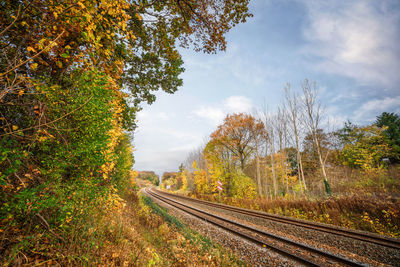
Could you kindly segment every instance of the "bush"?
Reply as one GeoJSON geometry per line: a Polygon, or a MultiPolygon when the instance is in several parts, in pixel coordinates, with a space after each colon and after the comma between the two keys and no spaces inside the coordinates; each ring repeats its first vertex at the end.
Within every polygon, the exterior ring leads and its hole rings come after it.
{"type": "Polygon", "coordinates": [[[242,173],[233,173],[231,177],[231,181],[230,192],[231,196],[235,197],[236,198],[241,198],[252,199],[256,197],[257,195],[256,189],[256,185],[253,180],[249,177],[242,173]]]}
{"type": "MultiPolygon", "coordinates": [[[[41,128],[33,127],[29,130],[29,125],[19,124],[27,130],[21,132],[26,138],[19,142],[15,135],[7,135],[0,141],[0,189],[1,204],[0,209],[0,229],[3,235],[1,242],[2,261],[6,263],[17,263],[20,257],[47,259],[61,257],[87,262],[86,254],[96,247],[100,246],[103,239],[99,235],[97,224],[102,221],[109,211],[120,209],[123,202],[116,192],[126,190],[133,159],[131,153],[129,138],[124,135],[120,126],[118,105],[114,105],[117,98],[109,87],[108,77],[96,71],[86,72],[75,71],[57,83],[48,81],[37,84],[39,93],[35,101],[43,107],[37,114],[43,120],[41,128]]],[[[13,115],[22,117],[22,121],[29,121],[28,117],[37,116],[27,112],[20,112],[13,115]]]]}

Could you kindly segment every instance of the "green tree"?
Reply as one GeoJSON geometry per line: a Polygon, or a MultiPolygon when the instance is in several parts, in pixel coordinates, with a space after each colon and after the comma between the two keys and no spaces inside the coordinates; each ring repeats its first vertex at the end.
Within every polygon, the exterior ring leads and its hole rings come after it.
{"type": "Polygon", "coordinates": [[[389,144],[392,149],[392,154],[390,158],[392,161],[396,162],[400,162],[400,116],[397,114],[384,112],[379,116],[377,117],[376,121],[376,125],[379,127],[385,127],[385,130],[383,132],[386,137],[387,137],[389,144]]]}
{"type": "Polygon", "coordinates": [[[383,131],[385,130],[374,125],[363,127],[356,127],[349,135],[347,144],[345,144],[340,154],[343,164],[355,168],[359,168],[367,172],[384,166],[382,158],[390,156],[391,150],[385,137],[383,131]]]}
{"type": "Polygon", "coordinates": [[[350,120],[346,121],[343,128],[338,130],[335,133],[334,131],[334,136],[338,139],[338,143],[340,144],[337,144],[339,149],[342,149],[344,145],[349,143],[355,140],[354,138],[355,136],[353,135],[357,132],[355,130],[357,127],[357,125],[353,124],[350,120]]]}

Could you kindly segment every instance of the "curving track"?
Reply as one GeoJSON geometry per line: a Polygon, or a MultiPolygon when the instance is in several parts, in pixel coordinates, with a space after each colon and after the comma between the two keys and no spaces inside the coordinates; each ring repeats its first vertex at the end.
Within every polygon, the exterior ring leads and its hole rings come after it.
{"type": "Polygon", "coordinates": [[[323,265],[328,266],[332,265],[345,266],[363,266],[363,265],[345,258],[332,254],[326,252],[279,236],[274,235],[258,229],[247,226],[243,224],[214,215],[199,209],[195,208],[189,206],[155,192],[153,190],[145,189],[145,192],[151,196],[176,208],[184,211],[194,216],[213,224],[261,246],[265,248],[268,248],[301,264],[308,266],[319,266],[323,265]]]}
{"type": "Polygon", "coordinates": [[[297,220],[292,218],[279,216],[262,212],[255,211],[211,202],[169,193],[156,190],[158,192],[166,195],[170,195],[177,198],[188,200],[198,203],[204,204],[209,206],[218,208],[264,219],[298,226],[322,232],[355,239],[370,243],[372,243],[387,247],[396,249],[400,249],[400,240],[392,238],[389,238],[370,233],[362,232],[357,232],[350,230],[335,227],[328,225],[324,225],[311,222],[297,220]]]}

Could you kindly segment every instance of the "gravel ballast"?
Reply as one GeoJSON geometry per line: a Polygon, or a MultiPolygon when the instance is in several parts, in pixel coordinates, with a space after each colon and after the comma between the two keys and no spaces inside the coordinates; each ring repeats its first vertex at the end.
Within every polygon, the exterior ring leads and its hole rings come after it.
{"type": "MultiPolygon", "coordinates": [[[[180,202],[231,220],[280,236],[338,255],[369,266],[399,266],[400,258],[400,250],[369,243],[351,238],[338,236],[297,226],[241,214],[231,211],[224,210],[220,208],[212,207],[185,199],[168,196],[168,197],[180,202]]],[[[183,212],[157,200],[156,202],[172,210],[173,215],[178,217],[191,227],[235,252],[243,260],[252,265],[266,266],[288,266],[293,265],[292,261],[267,249],[251,243],[230,233],[183,212]]]]}

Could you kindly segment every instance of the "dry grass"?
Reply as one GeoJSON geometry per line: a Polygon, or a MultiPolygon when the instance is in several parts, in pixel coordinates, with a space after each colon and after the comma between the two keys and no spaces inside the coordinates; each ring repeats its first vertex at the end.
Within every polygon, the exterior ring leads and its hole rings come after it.
{"type": "MultiPolygon", "coordinates": [[[[365,171],[344,166],[334,166],[327,168],[327,172],[331,188],[334,195],[359,194],[387,194],[400,196],[400,167],[399,163],[394,165],[390,165],[386,170],[385,168],[379,169],[373,169],[367,172],[365,171]]],[[[320,170],[317,169],[312,172],[307,173],[306,179],[309,189],[308,194],[316,197],[325,196],[325,191],[324,184],[323,184],[320,170]]]]}
{"type": "MultiPolygon", "coordinates": [[[[304,199],[291,199],[283,198],[268,199],[262,198],[254,200],[223,197],[221,201],[225,204],[251,209],[254,209],[276,214],[325,223],[361,230],[368,231],[384,235],[395,237],[400,237],[400,200],[389,196],[381,195],[377,196],[363,195],[349,195],[351,196],[333,197],[316,200],[304,199]]],[[[217,201],[217,197],[210,195],[197,195],[194,197],[210,201],[217,201]]]]}
{"type": "MultiPolygon", "coordinates": [[[[272,198],[242,199],[231,197],[222,197],[222,202],[226,204],[251,209],[261,210],[266,212],[341,226],[355,229],[368,231],[394,237],[400,237],[400,165],[392,165],[385,169],[381,169],[373,170],[367,173],[357,169],[353,169],[344,166],[328,168],[328,172],[329,182],[333,193],[333,197],[326,197],[324,185],[318,171],[306,178],[308,185],[308,192],[303,196],[297,195],[289,195],[272,198]]],[[[217,201],[217,195],[208,195],[192,194],[192,196],[198,198],[210,201],[217,201]]]]}

